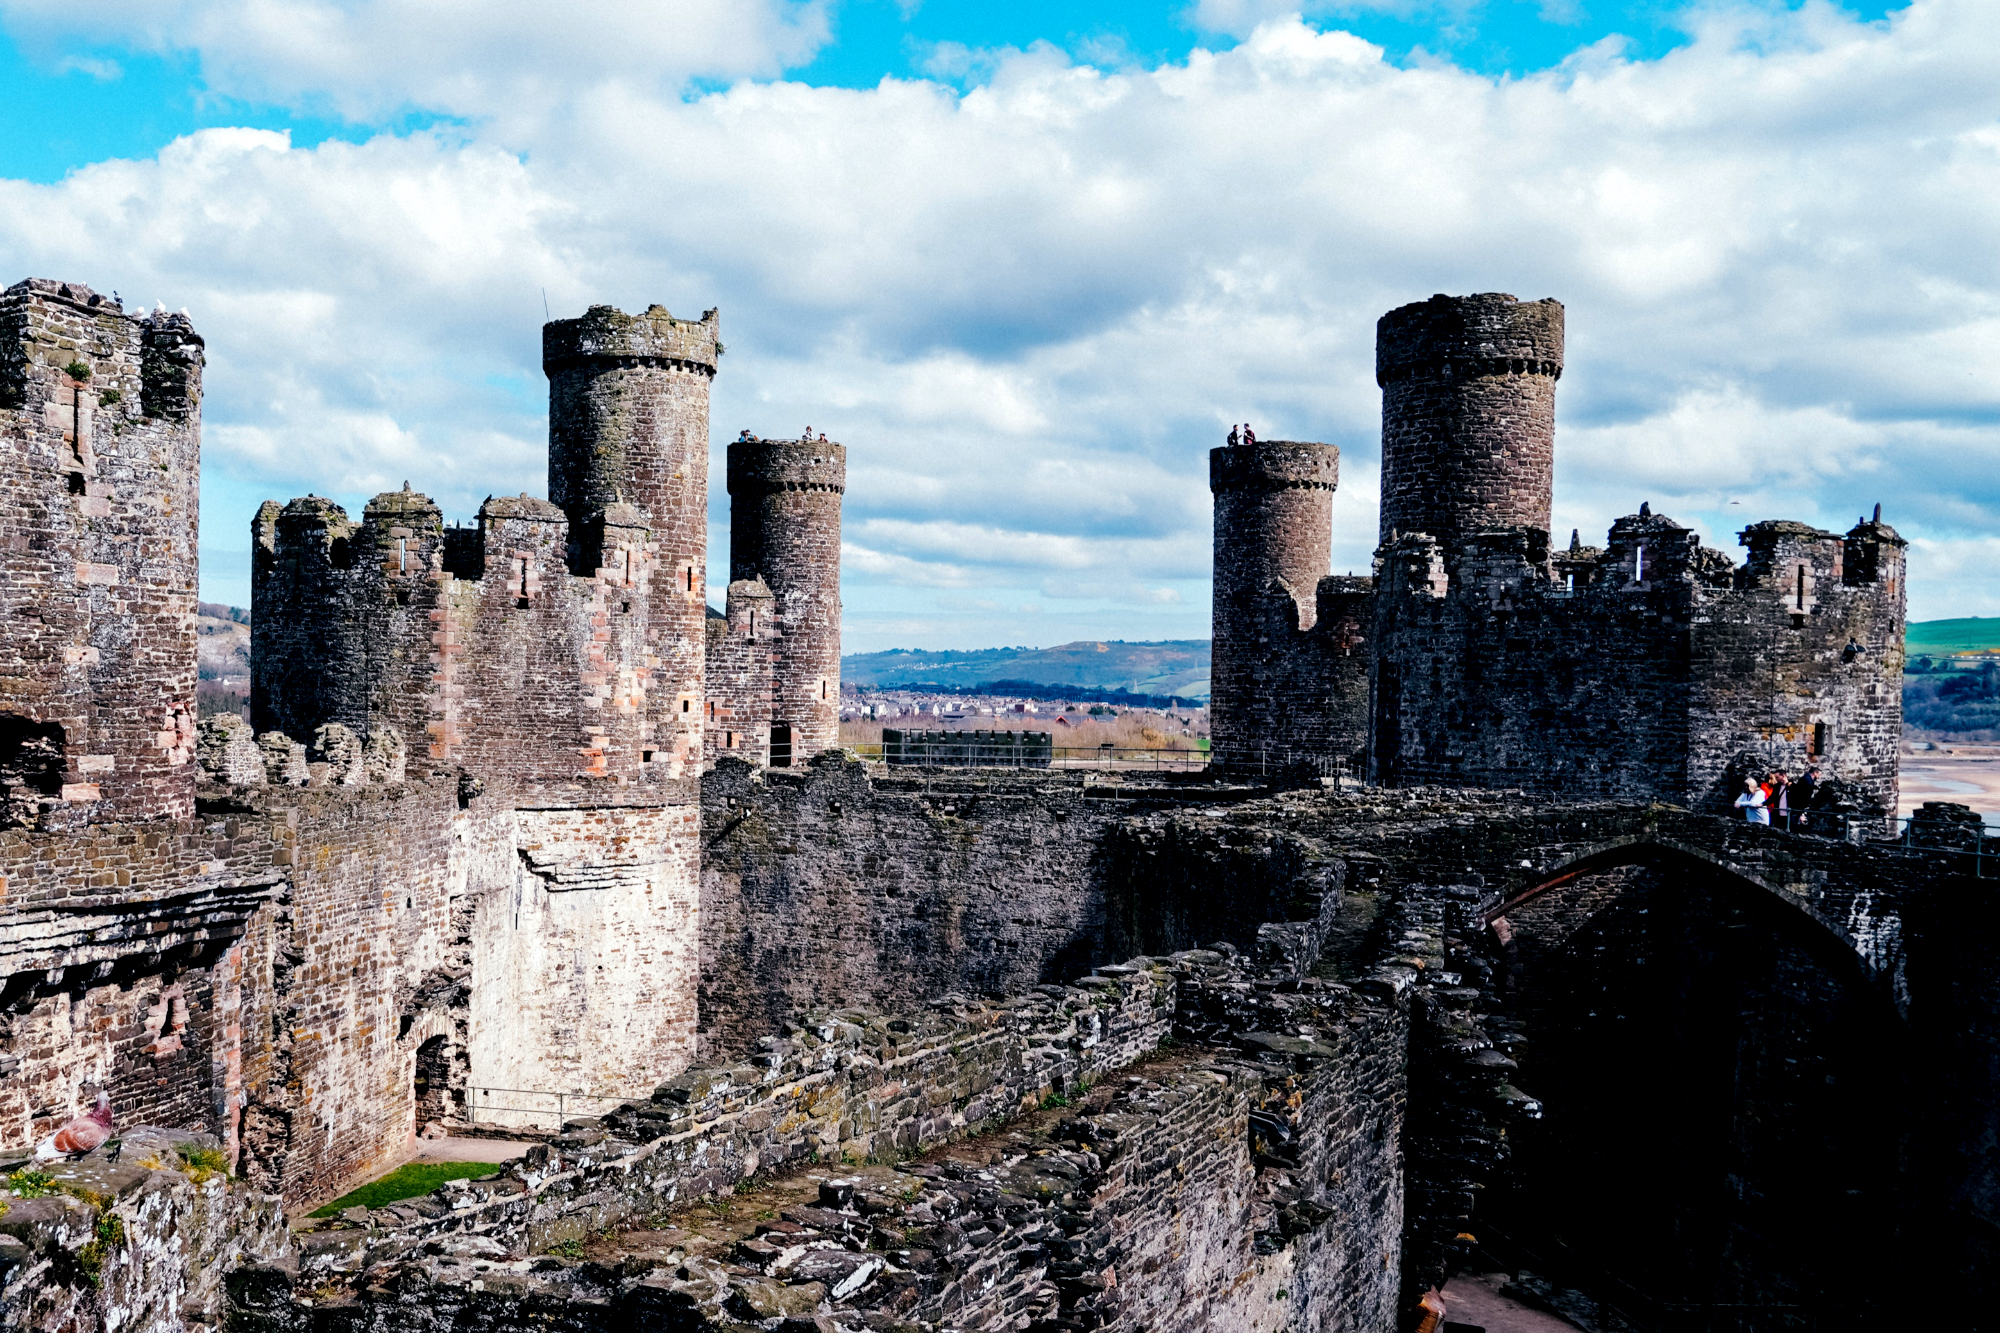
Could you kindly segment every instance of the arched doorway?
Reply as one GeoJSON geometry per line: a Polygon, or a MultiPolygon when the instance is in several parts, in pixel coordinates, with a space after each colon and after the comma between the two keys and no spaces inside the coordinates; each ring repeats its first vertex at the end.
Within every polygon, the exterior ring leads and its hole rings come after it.
{"type": "Polygon", "coordinates": [[[1690,858],[1664,855],[1589,871],[1508,911],[1494,982],[1504,1016],[1524,1033],[1513,1083],[1542,1103],[1543,1116],[1510,1131],[1511,1156],[1474,1205],[1475,1232],[1486,1247],[1613,1307],[1637,1328],[1714,1332],[1883,1328],[1908,1295],[1910,1114],[1904,1024],[1881,986],[1833,933],[1760,887],[1690,858]]]}
{"type": "Polygon", "coordinates": [[[430,1037],[419,1046],[415,1059],[414,1090],[416,1129],[420,1136],[433,1124],[440,1128],[457,1118],[457,1107],[453,1092],[453,1045],[447,1036],[430,1037]]]}

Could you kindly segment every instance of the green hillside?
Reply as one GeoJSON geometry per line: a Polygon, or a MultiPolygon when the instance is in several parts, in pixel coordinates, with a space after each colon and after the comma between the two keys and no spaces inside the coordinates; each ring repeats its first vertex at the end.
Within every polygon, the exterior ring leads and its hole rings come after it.
{"type": "Polygon", "coordinates": [[[1209,694],[1210,642],[1205,640],[1149,642],[1080,641],[1049,648],[1003,648],[961,651],[896,650],[847,656],[842,659],[842,683],[873,687],[961,687],[999,680],[1021,680],[1047,685],[1202,698],[1209,694]]]}
{"type": "Polygon", "coordinates": [[[1912,657],[1924,654],[1935,655],[2000,649],[2000,617],[1971,617],[1910,623],[1906,631],[1906,651],[1912,657]]]}

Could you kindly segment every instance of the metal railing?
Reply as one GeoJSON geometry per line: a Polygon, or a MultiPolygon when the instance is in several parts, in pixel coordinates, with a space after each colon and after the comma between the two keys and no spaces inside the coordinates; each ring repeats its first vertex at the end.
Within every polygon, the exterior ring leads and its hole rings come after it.
{"type": "MultiPolygon", "coordinates": [[[[932,766],[959,768],[1069,768],[1193,772],[1206,769],[1210,755],[1205,749],[1170,747],[1122,747],[1109,744],[1094,746],[1050,746],[1037,752],[996,747],[990,750],[970,744],[913,745],[906,742],[900,749],[898,763],[913,766],[932,766]]],[[[846,748],[861,758],[877,762],[885,760],[885,746],[881,743],[848,744],[846,748]]]]}
{"type": "MultiPolygon", "coordinates": [[[[553,1118],[555,1129],[566,1123],[572,1108],[581,1109],[580,1104],[601,1107],[648,1100],[647,1094],[607,1094],[469,1086],[466,1090],[466,1116],[468,1124],[478,1125],[482,1114],[487,1116],[489,1125],[497,1123],[491,1118],[497,1115],[518,1115],[533,1116],[540,1120],[553,1118]],[[499,1105],[492,1100],[496,1097],[539,1099],[536,1105],[499,1105]]],[[[542,1127],[509,1122],[506,1127],[542,1127]]]]}
{"type": "Polygon", "coordinates": [[[2000,831],[1985,825],[1946,823],[1905,815],[1885,823],[1884,818],[1841,811],[1814,811],[1804,815],[1772,812],[1771,826],[1785,832],[1847,842],[1856,846],[1903,855],[1958,855],[1967,859],[1969,872],[1976,878],[2000,878],[2000,831]],[[1987,875],[1986,866],[1994,866],[1993,875],[1987,875]]]}

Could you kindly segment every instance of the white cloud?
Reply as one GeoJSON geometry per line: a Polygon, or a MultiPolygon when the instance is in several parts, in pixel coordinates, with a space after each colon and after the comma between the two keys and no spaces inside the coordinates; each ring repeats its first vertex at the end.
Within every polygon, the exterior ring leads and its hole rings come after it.
{"type": "Polygon", "coordinates": [[[544,114],[570,99],[577,88],[610,81],[672,94],[690,79],[769,76],[808,60],[829,38],[826,0],[645,0],[613,4],[598,0],[554,6],[532,0],[100,0],[84,7],[56,0],[3,0],[0,17],[10,32],[31,45],[56,48],[75,41],[114,43],[158,53],[195,52],[210,90],[235,96],[328,108],[347,119],[368,120],[414,107],[457,116],[512,118],[544,114]]]}
{"type": "MultiPolygon", "coordinates": [[[[1602,43],[1546,75],[1495,81],[1436,63],[1403,70],[1349,34],[1268,18],[1239,46],[1152,71],[1079,67],[1049,49],[1002,54],[969,92],[906,79],[862,91],[755,80],[684,98],[681,78],[767,74],[822,40],[814,6],[684,7],[685,33],[651,9],[609,50],[590,20],[557,34],[524,27],[526,10],[297,6],[216,6],[243,30],[168,5],[208,76],[356,109],[410,105],[472,117],[462,127],[301,149],[262,131],[204,131],[146,161],[97,163],[52,186],[0,181],[0,255],[10,271],[74,277],[194,312],[211,348],[209,458],[247,487],[357,495],[409,479],[463,517],[484,493],[542,489],[542,291],[558,316],[594,301],[721,309],[728,354],[714,389],[716,439],[814,426],[849,446],[848,624],[899,635],[928,622],[964,639],[1002,639],[1023,604],[1106,618],[1101,633],[1175,638],[1206,632],[1206,451],[1245,418],[1265,437],[1329,439],[1344,448],[1334,567],[1364,569],[1373,540],[1377,414],[1372,328],[1383,310],[1440,291],[1504,290],[1565,300],[1571,341],[1559,399],[1558,527],[1592,535],[1646,498],[1727,546],[1741,521],[1784,515],[1841,527],[1877,499],[1917,545],[1915,606],[1945,614],[1921,580],[1981,604],[1972,555],[2000,511],[2000,84],[2000,9],[1970,0],[1926,0],[1878,24],[1830,8],[1710,10],[1694,42],[1657,61],[1632,62],[1602,43]],[[404,17],[431,43],[377,39],[404,17]]],[[[89,10],[97,38],[164,42],[154,9],[89,10]]],[[[52,33],[84,10],[13,4],[9,21],[52,33]]]]}

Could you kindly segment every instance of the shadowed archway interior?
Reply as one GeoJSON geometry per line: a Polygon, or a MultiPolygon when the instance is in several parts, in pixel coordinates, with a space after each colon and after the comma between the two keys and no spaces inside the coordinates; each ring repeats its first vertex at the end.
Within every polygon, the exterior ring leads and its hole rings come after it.
{"type": "Polygon", "coordinates": [[[1526,1034],[1514,1083],[1543,1103],[1543,1118],[1514,1128],[1510,1162],[1475,1207],[1483,1241],[1515,1250],[1513,1260],[1611,1306],[1638,1328],[1719,1330],[1873,1328],[1908,1291],[1911,1131],[1903,1024],[1881,985],[1867,976],[1855,955],[1813,920],[1752,885],[1682,857],[1587,872],[1513,907],[1496,937],[1507,1013],[1526,1034]]]}

